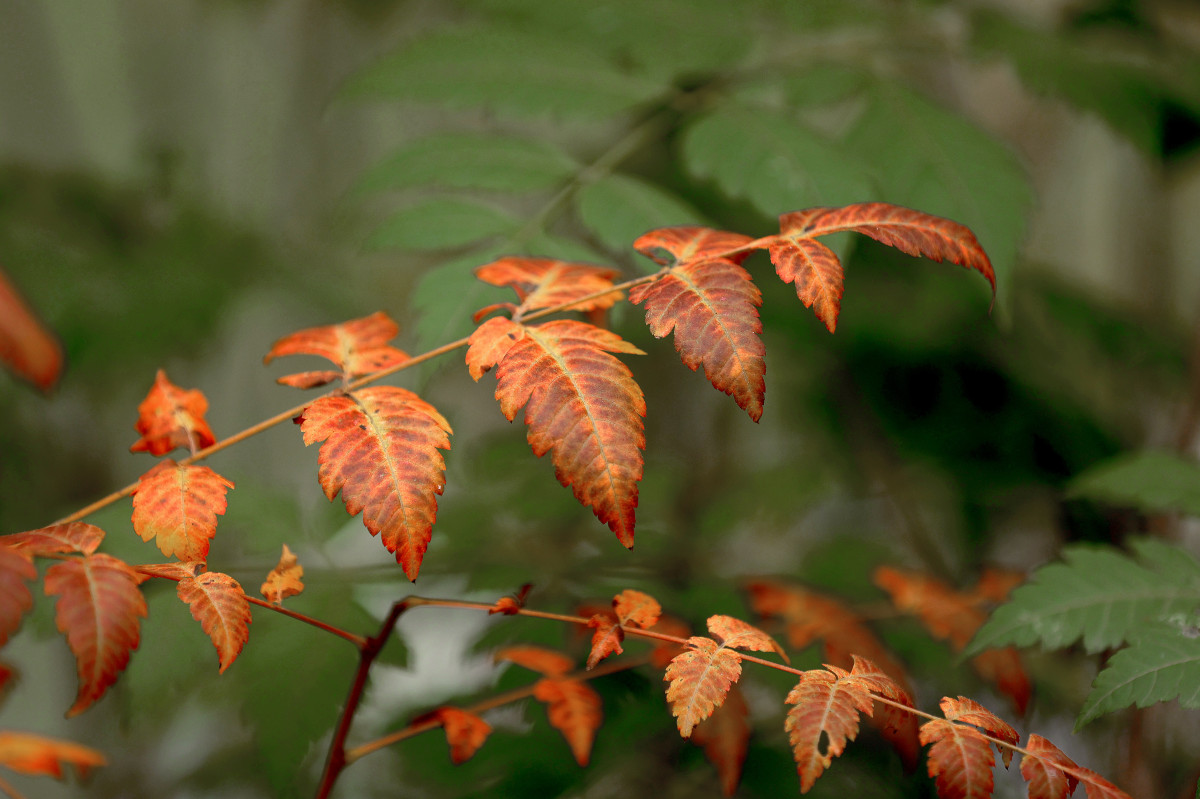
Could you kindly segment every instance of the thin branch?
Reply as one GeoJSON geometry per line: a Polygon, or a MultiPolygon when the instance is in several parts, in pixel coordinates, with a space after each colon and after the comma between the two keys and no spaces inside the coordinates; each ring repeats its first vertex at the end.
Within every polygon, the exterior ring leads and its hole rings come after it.
{"type": "Polygon", "coordinates": [[[0,791],[12,799],[26,799],[24,795],[8,782],[1,777],[0,778],[0,791]]]}

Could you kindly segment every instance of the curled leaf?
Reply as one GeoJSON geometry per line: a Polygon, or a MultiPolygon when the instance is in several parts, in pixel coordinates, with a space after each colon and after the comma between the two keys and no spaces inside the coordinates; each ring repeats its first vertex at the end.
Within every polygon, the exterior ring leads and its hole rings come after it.
{"type": "Polygon", "coordinates": [[[492,730],[491,726],[479,716],[461,709],[449,706],[443,706],[413,719],[412,725],[433,722],[441,725],[444,729],[450,750],[451,761],[456,765],[464,763],[474,755],[486,740],[492,730]]]}
{"type": "Polygon", "coordinates": [[[609,289],[620,273],[614,269],[545,258],[507,256],[475,269],[475,274],[481,280],[492,285],[512,287],[521,301],[520,310],[524,312],[557,306],[579,300],[571,309],[579,311],[603,309],[610,307],[621,299],[621,292],[615,291],[585,300],[583,298],[609,289]]]}
{"type": "Polygon", "coordinates": [[[407,353],[386,344],[399,333],[398,325],[385,313],[377,312],[366,317],[338,324],[310,328],[295,332],[276,341],[263,360],[265,364],[277,357],[299,354],[315,355],[331,361],[339,368],[340,372],[322,371],[300,373],[279,378],[278,382],[300,388],[308,388],[323,385],[338,379],[350,380],[394,365],[408,359],[407,353]]]}
{"type": "Polygon", "coordinates": [[[208,406],[207,400],[202,392],[194,389],[184,390],[169,381],[163,370],[159,369],[156,374],[155,383],[138,408],[139,418],[134,426],[141,437],[130,448],[131,452],[145,451],[157,456],[165,454],[178,447],[184,447],[194,452],[215,443],[215,438],[204,417],[208,406]]]}
{"type": "Polygon", "coordinates": [[[90,554],[95,551],[105,536],[105,532],[97,526],[82,522],[71,522],[64,524],[57,524],[30,531],[0,537],[0,544],[23,549],[34,555],[42,555],[75,552],[90,554]]]}
{"type": "Polygon", "coordinates": [[[304,572],[303,566],[298,563],[297,557],[285,543],[282,547],[281,557],[277,564],[270,572],[260,588],[261,595],[269,601],[275,604],[281,604],[283,599],[300,593],[305,589],[302,580],[304,572]]]}

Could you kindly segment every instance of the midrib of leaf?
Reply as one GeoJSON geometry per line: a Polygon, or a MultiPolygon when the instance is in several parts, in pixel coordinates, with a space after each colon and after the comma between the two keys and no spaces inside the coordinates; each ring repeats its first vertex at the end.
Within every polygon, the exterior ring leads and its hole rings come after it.
{"type": "Polygon", "coordinates": [[[403,491],[404,483],[398,472],[398,467],[386,444],[387,431],[381,423],[380,419],[355,395],[351,394],[355,402],[360,408],[371,424],[371,430],[387,467],[393,485],[395,489],[394,495],[403,515],[404,521],[404,530],[406,535],[411,534],[412,528],[409,522],[409,514],[403,491]]]}
{"type": "Polygon", "coordinates": [[[736,360],[740,368],[740,373],[738,377],[739,382],[745,382],[745,375],[748,369],[741,358],[734,338],[725,324],[723,319],[717,309],[709,302],[707,297],[690,277],[682,272],[677,272],[673,268],[671,272],[693,291],[700,300],[703,306],[710,310],[719,327],[724,338],[730,342],[734,360],[736,360]]]}
{"type": "Polygon", "coordinates": [[[568,368],[567,364],[558,351],[547,346],[547,341],[546,337],[539,335],[536,327],[527,327],[526,334],[538,342],[539,346],[552,357],[562,373],[567,376],[576,395],[581,398],[587,418],[603,457],[605,466],[604,473],[609,483],[609,493],[614,499],[619,496],[611,466],[611,462],[603,439],[599,434],[599,429],[592,411],[592,404],[579,385],[572,370],[568,368]]]}
{"type": "MultiPolygon", "coordinates": [[[[695,682],[695,687],[691,693],[687,708],[689,717],[694,713],[693,708],[696,700],[700,695],[700,688],[704,685],[709,674],[715,672],[720,677],[719,671],[716,667],[722,651],[730,651],[734,656],[736,663],[740,663],[740,655],[733,649],[721,642],[713,652],[700,676],[695,682]]],[[[722,701],[714,703],[714,709],[724,702],[722,701]]]]}
{"type": "Polygon", "coordinates": [[[98,581],[94,577],[92,573],[92,566],[85,557],[83,561],[84,572],[86,576],[93,617],[93,625],[96,632],[95,637],[95,646],[92,661],[91,678],[88,685],[93,685],[100,679],[103,672],[100,654],[105,648],[102,642],[104,638],[104,627],[102,623],[102,619],[98,581]]]}

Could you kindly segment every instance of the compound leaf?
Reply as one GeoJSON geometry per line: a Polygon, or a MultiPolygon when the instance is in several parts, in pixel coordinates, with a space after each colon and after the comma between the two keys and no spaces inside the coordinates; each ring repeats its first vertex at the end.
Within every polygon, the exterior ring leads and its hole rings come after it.
{"type": "Polygon", "coordinates": [[[68,717],[78,715],[100,698],[128,663],[131,651],[137,648],[140,636],[140,618],[147,616],[147,608],[133,569],[123,561],[105,554],[98,553],[58,563],[46,570],[44,588],[47,596],[57,596],[56,613],[57,629],[66,635],[68,645],[76,659],[80,686],[76,700],[67,713],[68,717]]]}
{"type": "Polygon", "coordinates": [[[275,358],[288,355],[304,354],[322,357],[334,363],[341,372],[308,372],[278,378],[279,383],[305,388],[316,387],[340,378],[347,381],[394,365],[408,359],[407,353],[387,344],[399,333],[398,325],[385,313],[377,312],[366,317],[338,324],[305,329],[281,338],[275,342],[262,361],[267,364],[275,358]]]}
{"type": "Polygon", "coordinates": [[[60,779],[64,776],[64,766],[72,765],[81,778],[86,776],[90,768],[107,765],[106,759],[100,751],[72,742],[49,738],[32,733],[9,731],[0,731],[0,764],[19,773],[34,776],[47,776],[60,779]]]}
{"type": "Polygon", "coordinates": [[[676,266],[654,282],[632,287],[629,300],[636,305],[645,304],[647,324],[654,336],[661,338],[674,331],[674,343],[685,365],[694,371],[703,364],[705,375],[716,389],[732,396],[755,422],[762,416],[765,388],[765,347],[760,337],[762,326],[757,309],[761,304],[761,294],[744,268],[729,259],[690,260],[676,266]]]}
{"type": "Polygon", "coordinates": [[[243,590],[238,582],[228,575],[220,572],[206,572],[193,578],[186,578],[180,581],[177,587],[178,597],[189,606],[193,618],[197,620],[211,640],[218,653],[221,674],[234,662],[247,640],[251,615],[250,608],[243,590]]]}
{"type": "Polygon", "coordinates": [[[443,492],[445,463],[439,450],[449,449],[449,424],[434,407],[406,389],[385,386],[364,388],[352,393],[318,398],[295,421],[300,424],[306,445],[323,441],[319,454],[319,482],[330,501],[340,492],[348,514],[363,513],[363,522],[372,535],[380,534],[385,548],[394,554],[410,580],[416,580],[437,513],[437,496],[443,492]]]}
{"type": "Polygon", "coordinates": [[[638,349],[611,332],[576,320],[558,320],[536,326],[523,326],[523,334],[508,350],[495,370],[498,383],[495,395],[510,422],[524,406],[528,440],[536,456],[551,452],[559,483],[572,488],[575,497],[611,528],[625,547],[633,545],[635,511],[643,465],[640,452],[645,446],[643,419],[646,408],[643,394],[628,368],[608,352],[642,354],[638,349]]]}
{"type": "Polygon", "coordinates": [[[204,417],[208,404],[204,394],[198,390],[183,390],[169,381],[163,370],[159,369],[156,374],[155,383],[138,407],[139,417],[134,427],[141,436],[130,448],[131,452],[146,451],[154,455],[162,455],[178,447],[186,447],[193,451],[215,444],[215,438],[204,417]]]}
{"type": "Polygon", "coordinates": [[[547,704],[547,713],[550,723],[562,733],[579,765],[586,766],[589,760],[595,733],[603,721],[601,697],[592,687],[581,681],[556,677],[545,677],[534,685],[534,697],[547,704]]]}
{"type": "Polygon", "coordinates": [[[1049,650],[1067,646],[1081,639],[1087,652],[1094,653],[1123,644],[1141,624],[1179,612],[1189,612],[1200,603],[1200,564],[1180,548],[1149,540],[1135,540],[1131,543],[1141,563],[1110,547],[1076,545],[1063,548],[1063,562],[1046,565],[1036,570],[1027,583],[1014,590],[1011,601],[997,608],[970,644],[966,654],[974,654],[988,647],[1007,644],[1027,646],[1037,642],[1049,650]]]}
{"type": "Polygon", "coordinates": [[[158,464],[140,478],[134,493],[132,522],[135,530],[144,541],[152,539],[165,555],[187,561],[207,559],[211,539],[215,533],[218,515],[224,514],[227,506],[225,493],[235,485],[206,466],[180,465],[169,459],[158,464]]]}

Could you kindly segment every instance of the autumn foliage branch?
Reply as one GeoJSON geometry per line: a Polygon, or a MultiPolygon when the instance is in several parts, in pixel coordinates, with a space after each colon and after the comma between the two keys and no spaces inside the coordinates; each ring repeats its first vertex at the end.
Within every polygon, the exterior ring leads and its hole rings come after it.
{"type": "MultiPolygon", "coordinates": [[[[372,383],[465,346],[465,366],[475,382],[494,369],[496,401],[510,422],[523,410],[528,442],[537,457],[549,453],[557,478],[631,549],[643,467],[645,399],[631,369],[616,356],[642,352],[602,324],[609,308],[626,297],[644,310],[649,331],[658,339],[671,334],[681,359],[758,422],[765,408],[765,348],[758,312],[763,296],[743,263],[752,252],[766,249],[777,274],[832,333],[836,329],[844,287],[841,261],[818,237],[851,230],[915,256],[954,263],[979,273],[996,289],[991,263],[969,229],[949,220],[882,202],[784,213],[778,234],[758,238],[701,227],[662,228],[639,237],[633,247],[662,266],[653,274],[620,283],[617,270],[544,258],[508,256],[475,269],[479,280],[514,291],[517,300],[480,309],[473,334],[413,357],[389,344],[400,328],[382,312],[336,325],[301,330],[278,340],[263,360],[300,354],[321,356],[336,368],[287,374],[277,382],[300,389],[337,387],[219,442],[207,424],[205,395],[173,385],[161,370],[139,410],[135,451],[162,457],[182,446],[189,454],[178,462],[165,457],[134,483],[50,526],[0,538],[0,645],[16,632],[33,601],[27,583],[37,579],[34,557],[54,558],[43,579],[45,594],[57,597],[56,621],[77,661],[80,691],[68,715],[86,711],[115,682],[139,643],[140,620],[147,613],[140,583],[152,576],[176,581],[178,595],[215,645],[221,672],[233,663],[249,638],[252,605],[275,608],[302,589],[302,568],[287,549],[253,601],[230,575],[206,569],[209,548],[234,483],[197,462],[290,418],[298,425],[306,445],[319,444],[318,480],[327,498],[341,500],[383,544],[411,581],[417,578],[436,521],[452,427],[439,410],[408,389],[372,383]],[[133,495],[132,529],[172,561],[134,565],[97,551],[106,533],[81,518],[128,495],[133,495]],[[545,318],[569,310],[588,319],[545,318]]],[[[645,594],[626,590],[608,607],[573,616],[527,610],[521,595],[489,605],[412,597],[395,604],[375,636],[365,637],[289,611],[285,614],[355,643],[361,658],[331,744],[318,796],[328,796],[343,768],[370,749],[344,747],[372,667],[401,613],[423,604],[470,608],[555,620],[594,629],[588,669],[621,650],[626,635],[657,640],[649,661],[666,671],[667,697],[680,732],[722,753],[749,732],[745,706],[735,689],[743,660],[789,671],[801,678],[788,697],[787,730],[805,792],[858,733],[860,713],[873,720],[907,764],[928,744],[929,772],[942,799],[982,799],[992,794],[993,744],[1010,760],[1018,739],[1012,728],[969,699],[942,699],[943,718],[916,712],[904,670],[851,611],[797,587],[759,581],[746,586],[756,613],[782,624],[794,649],[822,640],[827,668],[801,672],[746,652],[785,652],[765,631],[730,616],[712,616],[705,636],[692,636],[645,594]]],[[[882,568],[874,577],[901,611],[913,613],[956,650],[962,650],[986,615],[985,604],[1012,587],[1002,579],[962,593],[922,576],[882,568]]],[[[531,647],[509,647],[496,655],[542,675],[530,692],[547,706],[551,723],[562,731],[582,766],[602,717],[598,699],[568,656],[531,647]]],[[[1023,752],[1032,799],[1062,799],[1083,783],[1090,799],[1126,796],[1034,735],[1023,752]]],[[[989,650],[971,662],[1024,712],[1031,689],[1014,650],[989,650]]],[[[465,710],[441,709],[419,724],[446,728],[457,763],[486,738],[486,724],[465,710]]],[[[19,737],[0,762],[18,764],[20,747],[33,747],[43,758],[32,773],[52,773],[66,761],[82,769],[100,762],[99,754],[72,754],[19,737]]],[[[727,793],[736,788],[736,756],[716,755],[727,793]]]]}

